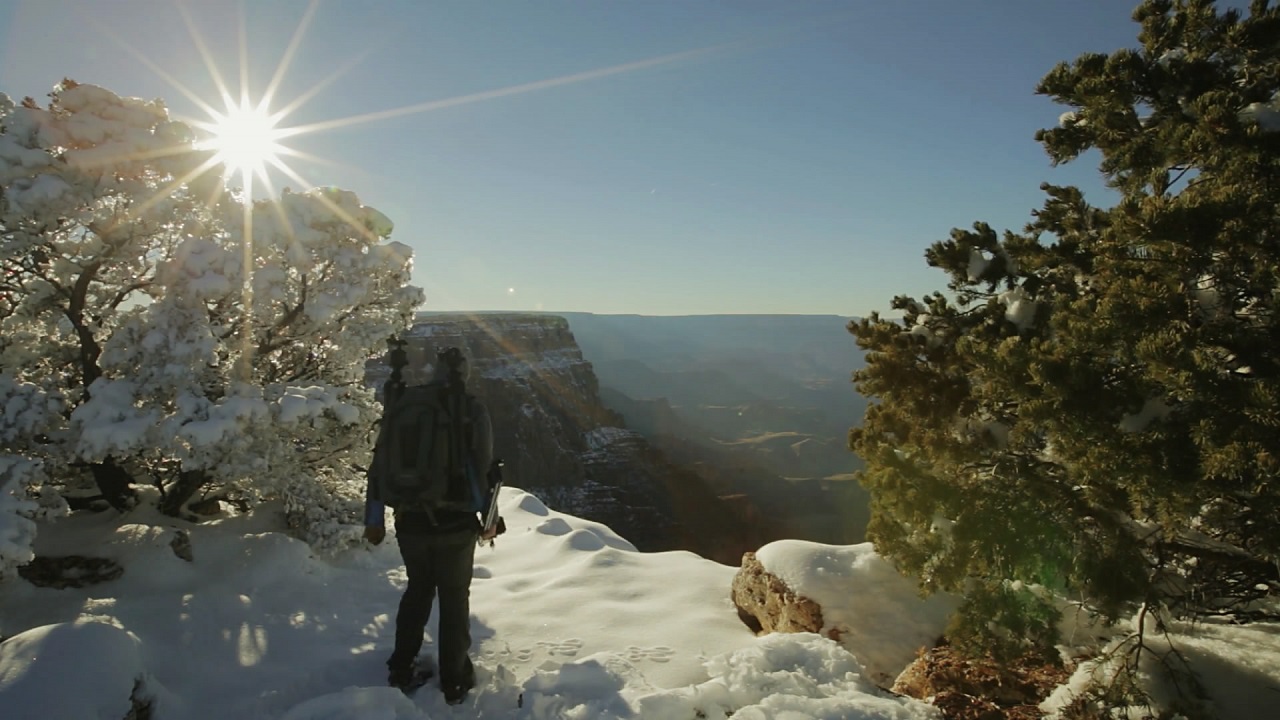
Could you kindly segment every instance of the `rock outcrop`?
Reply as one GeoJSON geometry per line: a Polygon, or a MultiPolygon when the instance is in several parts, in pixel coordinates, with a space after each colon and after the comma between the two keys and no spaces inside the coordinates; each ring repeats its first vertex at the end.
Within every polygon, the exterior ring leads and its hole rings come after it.
{"type": "MultiPolygon", "coordinates": [[[[408,361],[404,379],[411,384],[426,381],[438,350],[451,346],[460,347],[471,361],[470,391],[486,403],[494,423],[496,456],[505,459],[505,481],[535,494],[558,510],[607,524],[646,552],[685,548],[723,562],[733,562],[746,549],[758,547],[760,539],[756,528],[738,521],[736,506],[721,502],[695,474],[672,464],[639,434],[625,427],[623,417],[602,405],[598,381],[590,363],[585,360],[565,319],[552,314],[422,314],[405,338],[408,361]]],[[[390,371],[381,358],[368,364],[366,378],[380,387],[390,371]]]]}
{"type": "Polygon", "coordinates": [[[742,565],[732,581],[731,596],[741,619],[757,634],[765,634],[775,632],[803,632],[820,633],[824,625],[821,607],[811,599],[798,595],[782,580],[765,569],[753,552],[746,552],[742,558],[742,565]]]}

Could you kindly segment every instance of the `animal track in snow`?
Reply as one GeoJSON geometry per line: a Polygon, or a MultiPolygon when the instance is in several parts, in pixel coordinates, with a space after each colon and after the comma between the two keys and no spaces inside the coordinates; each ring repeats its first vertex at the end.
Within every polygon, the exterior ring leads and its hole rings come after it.
{"type": "Polygon", "coordinates": [[[533,648],[522,648],[513,650],[509,646],[499,650],[484,650],[480,652],[480,657],[491,661],[514,660],[520,662],[526,662],[534,658],[535,652],[533,648]]]}
{"type": "Polygon", "coordinates": [[[562,655],[571,657],[576,656],[583,646],[583,641],[573,638],[559,642],[545,641],[538,641],[537,645],[545,650],[551,655],[562,655]]]}
{"type": "Polygon", "coordinates": [[[636,646],[627,646],[624,656],[627,660],[634,663],[646,660],[662,663],[668,662],[674,657],[675,652],[672,648],[665,646],[658,646],[647,648],[643,648],[636,646]]]}

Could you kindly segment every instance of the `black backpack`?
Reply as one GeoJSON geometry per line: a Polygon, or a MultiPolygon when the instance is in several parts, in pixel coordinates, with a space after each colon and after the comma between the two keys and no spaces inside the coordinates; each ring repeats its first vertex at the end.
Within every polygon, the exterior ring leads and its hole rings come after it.
{"type": "Polygon", "coordinates": [[[484,506],[481,474],[473,467],[471,448],[474,397],[467,393],[460,382],[437,381],[426,385],[403,388],[385,410],[378,442],[378,456],[374,459],[380,498],[387,505],[398,510],[421,510],[430,513],[437,510],[480,512],[484,506]]]}

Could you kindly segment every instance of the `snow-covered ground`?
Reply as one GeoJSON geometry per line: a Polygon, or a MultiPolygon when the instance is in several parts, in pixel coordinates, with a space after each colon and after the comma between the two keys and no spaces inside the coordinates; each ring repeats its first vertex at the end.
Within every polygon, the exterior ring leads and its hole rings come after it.
{"type": "MultiPolygon", "coordinates": [[[[286,718],[290,720],[428,718],[725,718],[740,720],[824,718],[937,718],[933,707],[879,690],[870,679],[902,669],[923,640],[941,632],[947,600],[922,600],[867,545],[836,547],[789,540],[764,547],[759,555],[766,566],[822,602],[844,645],[811,634],[756,637],[740,622],[728,596],[734,569],[684,552],[642,553],[602,525],[549,510],[533,495],[508,487],[501,499],[510,532],[477,552],[471,618],[479,685],[461,706],[449,707],[432,684],[410,697],[385,686],[385,660],[391,649],[395,608],[405,580],[393,537],[377,548],[352,550],[329,560],[314,557],[306,545],[279,532],[281,516],[270,508],[190,528],[195,562],[181,561],[170,549],[172,521],[139,509],[122,527],[113,513],[73,515],[41,530],[36,552],[45,556],[90,551],[123,563],[122,578],[83,589],[42,589],[16,579],[0,585],[0,634],[11,637],[0,645],[0,705],[5,719],[124,718],[136,678],[143,678],[142,693],[155,697],[155,719],[286,718]]],[[[1192,649],[1212,672],[1211,689],[1223,699],[1224,717],[1255,718],[1280,700],[1280,647],[1274,627],[1243,631],[1213,628],[1192,649]]],[[[434,653],[434,616],[423,653],[434,653]]]]}

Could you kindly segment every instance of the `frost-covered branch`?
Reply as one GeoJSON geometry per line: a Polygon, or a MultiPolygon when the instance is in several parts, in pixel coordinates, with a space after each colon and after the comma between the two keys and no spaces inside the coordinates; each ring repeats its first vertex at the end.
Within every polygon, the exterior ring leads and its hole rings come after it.
{"type": "Polygon", "coordinates": [[[57,428],[26,429],[13,446],[62,468],[88,469],[117,506],[135,480],[164,488],[164,511],[176,514],[200,491],[254,497],[296,486],[350,483],[345,464],[367,452],[366,444],[337,429],[371,422],[378,406],[359,382],[365,360],[388,336],[404,329],[422,292],[408,284],[412,257],[406,246],[387,241],[393,227],[388,219],[347,191],[318,189],[251,204],[252,223],[245,223],[246,199],[226,193],[192,129],[169,118],[163,103],[116,96],[101,87],[65,81],[53,90],[47,107],[0,98],[0,222],[6,244],[0,262],[0,375],[9,371],[20,384],[43,387],[65,400],[53,415],[57,428]],[[140,290],[149,300],[130,303],[140,290]]]}

